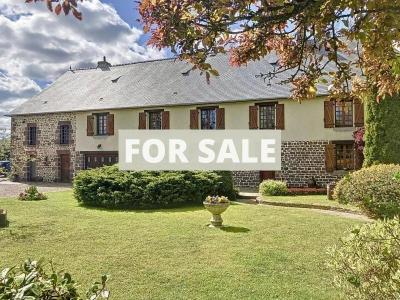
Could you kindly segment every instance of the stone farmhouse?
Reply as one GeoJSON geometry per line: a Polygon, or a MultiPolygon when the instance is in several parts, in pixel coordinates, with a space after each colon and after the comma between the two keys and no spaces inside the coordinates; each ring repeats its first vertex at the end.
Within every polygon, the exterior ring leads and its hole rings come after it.
{"type": "Polygon", "coordinates": [[[118,129],[163,129],[221,130],[229,129],[282,130],[282,170],[277,172],[267,170],[234,172],[237,186],[257,186],[262,179],[273,178],[287,181],[291,187],[304,187],[312,179],[320,185],[324,185],[343,176],[347,171],[360,168],[363,156],[355,150],[352,134],[355,129],[364,124],[364,109],[362,104],[349,101],[334,102],[326,100],[327,86],[319,86],[317,98],[299,103],[290,99],[291,87],[280,82],[289,75],[284,73],[268,81],[257,78],[256,74],[272,72],[274,65],[269,58],[237,68],[230,67],[226,55],[210,57],[209,61],[219,72],[219,77],[212,77],[209,85],[198,70],[192,70],[188,63],[173,59],[156,60],[113,66],[104,59],[95,68],[70,70],[65,73],[49,87],[10,113],[12,120],[12,172],[19,180],[36,181],[70,181],[79,170],[118,163],[118,129]]]}

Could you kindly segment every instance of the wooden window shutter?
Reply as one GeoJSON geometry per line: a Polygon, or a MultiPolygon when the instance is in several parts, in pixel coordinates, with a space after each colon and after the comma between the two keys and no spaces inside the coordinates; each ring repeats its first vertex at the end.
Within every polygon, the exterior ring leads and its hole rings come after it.
{"type": "Polygon", "coordinates": [[[364,106],[362,102],[358,100],[355,100],[354,103],[354,126],[356,127],[360,127],[364,126],[364,106]]]}
{"type": "Polygon", "coordinates": [[[108,114],[107,117],[107,135],[111,136],[114,135],[114,114],[108,114]]]}
{"type": "Polygon", "coordinates": [[[334,115],[335,101],[324,101],[324,127],[327,128],[333,128],[334,126],[334,115]]]}
{"type": "Polygon", "coordinates": [[[91,115],[87,116],[87,136],[93,136],[94,134],[94,122],[95,116],[91,115]]]}
{"type": "Polygon", "coordinates": [[[276,104],[276,129],[280,129],[283,130],[285,128],[284,123],[285,125],[284,116],[284,104],[276,104]]]}
{"type": "Polygon", "coordinates": [[[216,123],[217,121],[216,128],[219,129],[225,129],[225,109],[223,108],[217,108],[216,111],[216,123]]]}
{"type": "Polygon", "coordinates": [[[162,129],[170,129],[170,112],[168,111],[162,111],[161,116],[162,114],[162,129]]]}
{"type": "Polygon", "coordinates": [[[258,129],[258,106],[249,106],[249,129],[258,129]]]}
{"type": "Polygon", "coordinates": [[[190,110],[190,129],[199,129],[199,114],[197,109],[193,110],[190,110]]]}
{"type": "Polygon", "coordinates": [[[146,113],[144,112],[140,112],[139,115],[139,127],[137,128],[142,129],[146,129],[146,113]]]}
{"type": "Polygon", "coordinates": [[[330,172],[330,173],[334,171],[336,167],[335,154],[335,145],[331,143],[330,143],[325,146],[325,160],[326,172],[330,172]]]}

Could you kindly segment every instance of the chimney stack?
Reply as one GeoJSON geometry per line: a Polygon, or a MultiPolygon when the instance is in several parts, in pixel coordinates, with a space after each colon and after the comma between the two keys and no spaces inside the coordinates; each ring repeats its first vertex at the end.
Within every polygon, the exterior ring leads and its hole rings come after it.
{"type": "Polygon", "coordinates": [[[107,63],[106,56],[104,56],[103,59],[103,61],[99,61],[97,67],[98,68],[99,68],[103,71],[111,70],[110,69],[111,65],[112,66],[108,61],[107,63]]]}

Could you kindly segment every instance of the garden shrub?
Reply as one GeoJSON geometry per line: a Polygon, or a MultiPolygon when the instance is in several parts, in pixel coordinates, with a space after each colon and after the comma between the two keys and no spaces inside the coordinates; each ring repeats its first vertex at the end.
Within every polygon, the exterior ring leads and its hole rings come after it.
{"type": "Polygon", "coordinates": [[[390,163],[400,164],[400,117],[400,96],[398,95],[392,97],[388,96],[383,99],[378,103],[376,100],[376,95],[371,95],[366,102],[366,119],[365,146],[364,154],[365,158],[364,162],[364,166],[368,166],[378,164],[392,164],[390,163]]]}
{"type": "Polygon", "coordinates": [[[42,193],[39,192],[36,186],[32,185],[33,186],[29,186],[23,193],[20,193],[18,199],[24,201],[31,201],[46,200],[47,198],[47,196],[42,193]]]}
{"type": "Polygon", "coordinates": [[[265,180],[260,184],[259,189],[259,193],[263,196],[272,196],[287,195],[289,191],[286,182],[275,180],[265,180]]]}
{"type": "Polygon", "coordinates": [[[131,172],[118,170],[117,166],[107,166],[101,168],[82,171],[78,173],[74,180],[74,192],[76,199],[84,205],[111,208],[140,208],[144,209],[153,208],[173,207],[185,204],[201,204],[204,199],[209,195],[223,195],[233,200],[235,199],[235,192],[233,186],[233,180],[230,172],[192,172],[188,171],[174,172],[131,172]]]}
{"type": "Polygon", "coordinates": [[[334,198],[341,203],[351,203],[357,205],[372,217],[385,218],[385,217],[392,218],[400,213],[400,180],[395,179],[395,174],[400,171],[400,165],[377,165],[362,169],[346,176],[339,181],[335,188],[334,194],[334,198]]]}
{"type": "Polygon", "coordinates": [[[0,272],[0,299],[57,299],[80,300],[84,299],[93,300],[109,299],[110,294],[106,287],[108,276],[103,274],[100,282],[95,282],[88,291],[85,296],[80,296],[78,289],[78,285],[72,278],[70,274],[62,271],[58,272],[54,270],[53,265],[51,265],[51,273],[47,274],[43,265],[43,261],[37,261],[27,260],[19,267],[6,268],[0,272]]]}
{"type": "Polygon", "coordinates": [[[391,300],[400,299],[400,220],[396,218],[391,220],[383,220],[368,224],[363,225],[355,229],[346,237],[340,240],[340,244],[329,250],[330,260],[328,264],[330,268],[334,271],[334,283],[341,288],[345,294],[347,298],[358,299],[391,300]]]}
{"type": "Polygon", "coordinates": [[[5,168],[1,167],[0,168],[0,177],[6,176],[4,177],[8,176],[8,172],[5,168]]]}

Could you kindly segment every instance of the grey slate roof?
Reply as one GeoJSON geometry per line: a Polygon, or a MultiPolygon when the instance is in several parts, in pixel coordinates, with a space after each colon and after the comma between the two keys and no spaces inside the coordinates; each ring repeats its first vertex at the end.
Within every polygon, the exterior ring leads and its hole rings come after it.
{"type": "MultiPolygon", "coordinates": [[[[207,84],[205,76],[201,76],[199,71],[190,71],[188,75],[181,74],[188,71],[192,67],[188,63],[173,59],[168,59],[134,63],[125,65],[113,66],[108,70],[94,69],[67,71],[49,87],[13,111],[8,115],[17,115],[57,112],[97,110],[119,108],[152,107],[180,105],[214,103],[266,99],[279,99],[291,97],[291,86],[279,84],[282,79],[286,79],[288,74],[282,74],[269,85],[261,79],[254,76],[263,72],[272,71],[271,57],[255,62],[251,62],[245,67],[233,67],[229,65],[227,56],[219,55],[209,58],[209,62],[219,71],[220,76],[211,78],[211,83],[207,84]]],[[[319,96],[327,94],[327,88],[321,85],[318,89],[319,96]]]]}

